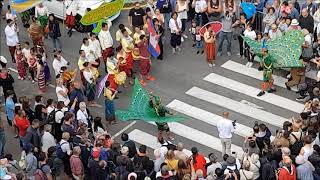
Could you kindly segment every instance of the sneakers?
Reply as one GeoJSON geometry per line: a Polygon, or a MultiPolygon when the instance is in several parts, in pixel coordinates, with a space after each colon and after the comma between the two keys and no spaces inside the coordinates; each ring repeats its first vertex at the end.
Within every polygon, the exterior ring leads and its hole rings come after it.
{"type": "Polygon", "coordinates": [[[218,51],[217,56],[221,56],[221,52],[219,52],[218,51]]]}
{"type": "Polygon", "coordinates": [[[249,66],[249,62],[247,62],[245,66],[248,67],[249,66]]]}
{"type": "Polygon", "coordinates": [[[270,89],[266,92],[271,93],[272,93],[277,91],[274,89],[270,89]]]}
{"type": "Polygon", "coordinates": [[[253,62],[249,62],[249,63],[248,67],[252,67],[253,66],[253,62]]]}
{"type": "Polygon", "coordinates": [[[204,54],[204,50],[202,50],[201,54],[204,54]]]}
{"type": "Polygon", "coordinates": [[[177,51],[179,51],[180,53],[181,49],[179,46],[178,46],[176,47],[177,51]]]}
{"type": "Polygon", "coordinates": [[[265,94],[265,92],[264,91],[260,91],[257,95],[259,97],[265,94]]]}
{"type": "Polygon", "coordinates": [[[296,97],[296,101],[303,102],[305,99],[305,97],[301,96],[297,98],[296,97]]]}
{"type": "Polygon", "coordinates": [[[176,52],[176,48],[171,49],[173,50],[173,54],[177,53],[176,52]]]}
{"type": "Polygon", "coordinates": [[[227,52],[227,56],[230,57],[231,56],[231,52],[227,52]]]}
{"type": "Polygon", "coordinates": [[[181,35],[181,42],[184,42],[184,39],[181,35]]]}
{"type": "Polygon", "coordinates": [[[183,36],[182,34],[183,38],[187,39],[189,37],[187,35],[183,34],[183,36]]]}
{"type": "Polygon", "coordinates": [[[198,50],[196,54],[199,54],[200,52],[198,50]]]}
{"type": "Polygon", "coordinates": [[[212,68],[213,66],[213,64],[208,63],[209,68],[212,68]]]}

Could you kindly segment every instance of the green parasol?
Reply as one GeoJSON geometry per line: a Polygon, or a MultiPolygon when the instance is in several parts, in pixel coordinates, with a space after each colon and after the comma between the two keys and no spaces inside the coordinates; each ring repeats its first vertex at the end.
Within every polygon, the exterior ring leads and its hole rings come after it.
{"type": "Polygon", "coordinates": [[[128,110],[117,110],[116,113],[116,117],[121,120],[123,121],[136,120],[151,121],[163,123],[161,122],[174,122],[182,120],[186,118],[182,116],[171,115],[167,115],[163,117],[158,116],[155,111],[155,109],[150,106],[150,98],[149,94],[142,86],[137,78],[136,77],[131,100],[131,102],[130,106],[128,110]]]}

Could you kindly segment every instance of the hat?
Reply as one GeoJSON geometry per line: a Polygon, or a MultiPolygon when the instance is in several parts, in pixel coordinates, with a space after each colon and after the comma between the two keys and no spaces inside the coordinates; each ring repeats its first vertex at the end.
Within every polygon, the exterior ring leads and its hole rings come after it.
{"type": "Polygon", "coordinates": [[[297,19],[292,19],[291,24],[291,25],[295,26],[299,25],[299,23],[297,19]]]}
{"type": "Polygon", "coordinates": [[[307,34],[309,34],[309,31],[306,29],[302,29],[302,32],[305,37],[307,34]]]}
{"type": "Polygon", "coordinates": [[[4,56],[0,56],[0,62],[5,63],[3,64],[7,64],[7,60],[4,56]]]}
{"type": "Polygon", "coordinates": [[[198,151],[197,147],[192,147],[191,150],[192,153],[194,154],[198,153],[198,151]]]}
{"type": "Polygon", "coordinates": [[[303,156],[302,155],[298,155],[295,160],[296,164],[300,164],[298,165],[303,164],[306,162],[303,156]]]}
{"type": "Polygon", "coordinates": [[[98,150],[93,150],[92,155],[93,158],[99,158],[100,154],[100,151],[98,150]]]}
{"type": "Polygon", "coordinates": [[[136,180],[137,177],[137,174],[133,172],[128,175],[128,180],[131,180],[129,179],[133,176],[136,180]]]}
{"type": "Polygon", "coordinates": [[[229,156],[226,161],[227,162],[227,166],[232,166],[236,164],[236,159],[234,157],[230,156],[229,156]]]}

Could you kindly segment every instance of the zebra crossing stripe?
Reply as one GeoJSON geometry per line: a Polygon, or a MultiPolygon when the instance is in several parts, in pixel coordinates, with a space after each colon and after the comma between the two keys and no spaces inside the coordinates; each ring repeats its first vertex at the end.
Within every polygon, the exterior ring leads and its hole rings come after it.
{"type": "MultiPolygon", "coordinates": [[[[254,68],[248,67],[242,64],[230,60],[226,62],[220,67],[222,67],[231,71],[247,76],[255,79],[262,80],[263,74],[263,72],[258,70],[254,68]]],[[[275,75],[273,75],[274,83],[276,85],[280,87],[286,88],[285,83],[286,81],[287,83],[287,79],[283,77],[275,75]]],[[[295,86],[290,89],[297,92],[297,87],[295,86]]]]}
{"type": "MultiPolygon", "coordinates": [[[[173,110],[191,117],[211,125],[213,126],[217,126],[218,119],[219,120],[223,118],[224,117],[209,112],[199,108],[193,106],[183,102],[176,99],[175,99],[167,105],[168,108],[173,109],[173,110]]],[[[234,133],[242,137],[246,137],[251,136],[253,132],[252,128],[244,125],[237,122],[236,127],[234,133]]],[[[273,140],[275,136],[271,136],[271,140],[273,140]]]]}
{"type": "Polygon", "coordinates": [[[283,123],[289,119],[270,113],[271,112],[269,112],[254,108],[245,104],[243,104],[239,102],[223,96],[207,91],[197,87],[193,87],[185,93],[191,96],[208,102],[217,105],[231,110],[247,116],[264,122],[278,127],[282,127],[283,123]]]}
{"type": "MultiPolygon", "coordinates": [[[[202,132],[198,130],[184,125],[176,122],[170,122],[172,123],[168,123],[171,132],[175,134],[183,137],[190,140],[202,145],[210,148],[220,152],[222,151],[222,147],[220,139],[206,133],[202,132]]],[[[233,151],[238,152],[236,153],[240,156],[238,157],[242,157],[243,153],[243,151],[242,147],[232,144],[231,149],[233,151]]],[[[155,125],[155,123],[151,122],[148,123],[155,125]]]]}
{"type": "Polygon", "coordinates": [[[257,95],[260,91],[260,89],[250,86],[231,79],[224,77],[214,73],[210,73],[209,75],[204,78],[204,80],[205,80],[212,83],[232,90],[260,100],[274,105],[294,112],[299,113],[303,111],[304,107],[304,105],[295,101],[277,95],[272,93],[266,93],[265,95],[258,97],[257,95]]]}

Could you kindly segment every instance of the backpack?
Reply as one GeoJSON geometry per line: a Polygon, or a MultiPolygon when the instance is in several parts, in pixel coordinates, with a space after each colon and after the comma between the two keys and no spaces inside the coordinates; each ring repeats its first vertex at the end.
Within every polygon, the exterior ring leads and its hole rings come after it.
{"type": "Polygon", "coordinates": [[[302,131],[301,134],[299,141],[298,139],[292,132],[291,134],[295,139],[296,140],[295,143],[290,146],[291,154],[296,156],[299,155],[301,149],[304,145],[302,139],[302,131]]]}
{"type": "Polygon", "coordinates": [[[54,124],[55,122],[55,116],[57,112],[62,111],[60,110],[54,110],[51,112],[50,113],[47,117],[47,123],[50,124],[54,124]]]}
{"type": "Polygon", "coordinates": [[[41,167],[37,169],[35,173],[35,180],[47,180],[47,177],[42,170],[42,169],[44,165],[41,165],[43,166],[39,166],[41,167]]]}
{"type": "Polygon", "coordinates": [[[27,165],[26,158],[26,152],[24,151],[21,152],[21,157],[18,163],[20,167],[22,170],[26,169],[27,165]]]}
{"type": "Polygon", "coordinates": [[[265,179],[272,180],[276,180],[277,178],[276,174],[276,170],[271,162],[268,162],[264,164],[269,169],[268,173],[269,171],[268,175],[269,174],[268,178],[265,179]]]}
{"type": "Polygon", "coordinates": [[[59,159],[63,160],[66,156],[66,152],[63,152],[61,147],[62,145],[68,143],[66,142],[61,143],[63,144],[58,143],[56,146],[56,154],[59,159]]]}
{"type": "Polygon", "coordinates": [[[127,170],[125,166],[120,166],[116,168],[116,176],[115,180],[127,180],[128,178],[129,171],[127,170]]]}

